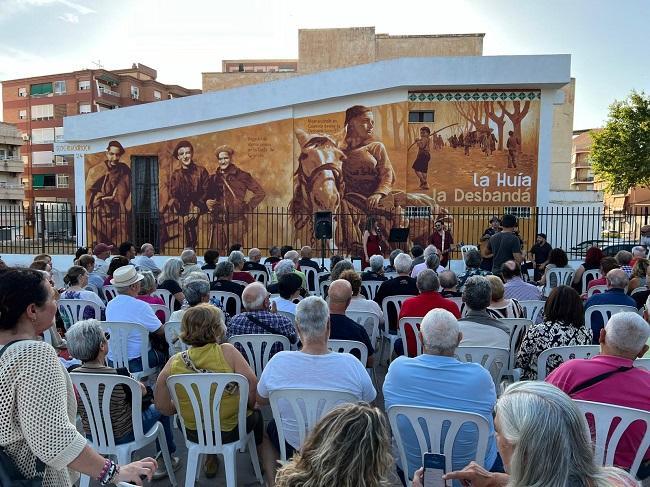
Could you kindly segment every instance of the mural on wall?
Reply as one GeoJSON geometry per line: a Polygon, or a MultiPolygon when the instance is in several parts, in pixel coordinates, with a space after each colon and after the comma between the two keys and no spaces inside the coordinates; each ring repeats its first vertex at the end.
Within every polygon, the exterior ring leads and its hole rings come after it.
{"type": "Polygon", "coordinates": [[[497,206],[502,205],[527,206],[535,204],[539,129],[539,108],[540,92],[481,91],[477,92],[409,92],[409,110],[430,117],[429,121],[409,123],[409,137],[407,191],[426,190],[442,206],[497,206]]]}
{"type": "Polygon", "coordinates": [[[86,196],[90,241],[116,245],[125,240],[153,239],[161,252],[173,254],[186,247],[226,251],[233,243],[264,248],[274,245],[318,245],[313,236],[312,217],[315,211],[331,211],[335,214],[333,239],[327,243],[330,249],[344,248],[353,255],[363,255],[363,234],[371,215],[379,224],[380,246],[387,254],[389,229],[408,226],[412,243],[427,244],[435,220],[454,226],[446,208],[454,206],[529,206],[535,204],[539,119],[539,92],[484,92],[439,92],[409,93],[408,102],[371,106],[351,105],[344,111],[266,123],[125,148],[116,140],[110,142],[104,152],[86,155],[86,196]]]}

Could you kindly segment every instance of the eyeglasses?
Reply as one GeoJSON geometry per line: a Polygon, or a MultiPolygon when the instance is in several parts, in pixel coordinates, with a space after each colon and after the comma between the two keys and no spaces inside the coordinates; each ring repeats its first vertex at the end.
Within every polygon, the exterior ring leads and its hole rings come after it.
{"type": "Polygon", "coordinates": [[[110,340],[110,334],[109,332],[105,332],[104,335],[104,336],[107,342],[108,341],[110,340]]]}

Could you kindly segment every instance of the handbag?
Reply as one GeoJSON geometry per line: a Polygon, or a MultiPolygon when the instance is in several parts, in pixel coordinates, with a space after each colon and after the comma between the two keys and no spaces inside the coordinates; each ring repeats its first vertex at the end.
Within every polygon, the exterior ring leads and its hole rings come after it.
{"type": "MultiPolygon", "coordinates": [[[[45,465],[37,456],[36,461],[36,477],[28,479],[23,475],[15,464],[13,460],[7,453],[4,447],[0,446],[0,487],[42,487],[45,469],[45,465]]],[[[0,358],[10,345],[23,340],[15,340],[6,344],[0,351],[0,358]]]]}

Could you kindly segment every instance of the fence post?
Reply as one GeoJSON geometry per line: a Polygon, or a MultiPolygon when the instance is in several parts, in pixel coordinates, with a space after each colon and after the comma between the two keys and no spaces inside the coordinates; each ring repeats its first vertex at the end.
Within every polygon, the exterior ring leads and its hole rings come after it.
{"type": "Polygon", "coordinates": [[[41,232],[40,230],[41,238],[41,253],[44,254],[46,253],[45,248],[45,239],[46,229],[45,227],[46,223],[45,212],[45,208],[43,204],[41,204],[40,207],[40,222],[41,232]]]}

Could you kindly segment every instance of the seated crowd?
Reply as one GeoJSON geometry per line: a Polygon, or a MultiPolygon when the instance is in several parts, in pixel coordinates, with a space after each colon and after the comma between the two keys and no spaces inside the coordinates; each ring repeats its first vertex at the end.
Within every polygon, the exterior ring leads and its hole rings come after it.
{"type": "MultiPolygon", "coordinates": [[[[177,447],[181,434],[191,443],[200,443],[202,421],[191,392],[168,388],[168,378],[192,374],[240,374],[242,382],[210,387],[211,398],[219,394],[218,422],[222,444],[239,441],[241,432],[252,435],[267,486],[384,485],[394,473],[405,485],[424,486],[421,435],[399,408],[432,408],[477,414],[487,424],[486,438],[467,422],[457,429],[446,479],[465,486],[548,485],[631,486],[650,476],[650,448],[638,467],[631,469],[648,427],[638,421],[625,431],[616,451],[613,468],[598,465],[589,439],[594,420],[585,416],[573,400],[596,402],[650,412],[650,372],[634,362],[648,353],[650,325],[636,310],[650,304],[647,286],[648,261],[643,246],[606,258],[600,250],[587,249],[585,260],[565,284],[552,269],[569,268],[566,252],[549,246],[546,262],[535,261],[536,284],[531,283],[511,235],[488,237],[490,272],[476,249],[465,252],[463,273],[442,267],[440,251],[433,245],[392,252],[387,266],[380,255],[369,256],[368,268],[358,273],[349,259],[331,259],[329,272],[312,259],[311,248],[272,247],[264,262],[261,250],[253,247],[246,256],[238,245],[220,260],[217,250],[206,250],[203,264],[190,248],[177,257],[158,261],[151,243],[137,247],[126,241],[111,258],[112,246],[99,243],[92,250],[80,248],[64,278],[65,289],[55,288],[51,256],[39,255],[29,269],[0,264],[0,425],[0,444],[26,479],[41,473],[55,485],[72,485],[80,472],[104,484],[165,478],[185,462],[177,447]],[[135,441],[133,404],[141,404],[137,419],[145,432],[160,422],[166,446],[155,443],[158,456],[122,465],[98,455],[92,448],[93,430],[81,392],[71,384],[89,373],[123,377],[125,382],[111,390],[109,409],[115,445],[135,441]],[[325,409],[307,437],[303,439],[294,408],[278,394],[291,389],[348,397],[325,409]],[[567,360],[551,353],[544,365],[537,361],[550,348],[598,345],[600,352],[591,358],[567,360]],[[513,363],[484,365],[465,356],[473,348],[506,350],[513,363]],[[256,357],[245,336],[278,335],[290,345],[268,338],[256,357]],[[329,340],[355,341],[350,353],[338,353],[329,340]],[[115,342],[124,323],[143,329],[115,342]],[[61,303],[92,302],[75,315],[61,303]],[[610,316],[599,313],[603,306],[625,306],[610,316]],[[266,422],[261,409],[273,404],[273,419],[266,422]],[[384,381],[373,371],[389,360],[384,381]],[[384,408],[372,407],[381,388],[384,408]],[[240,403],[245,411],[245,427],[239,428],[240,403]],[[172,419],[177,413],[182,429],[174,431],[172,419]],[[171,465],[163,462],[164,449],[171,455],[171,465]],[[412,328],[399,323],[410,320],[417,324],[412,328]],[[484,440],[484,456],[476,457],[484,440]],[[531,317],[530,302],[539,310],[531,317]],[[306,277],[316,271],[315,284],[306,277]]],[[[200,469],[208,479],[220,472],[220,455],[207,454],[200,469]]]]}

